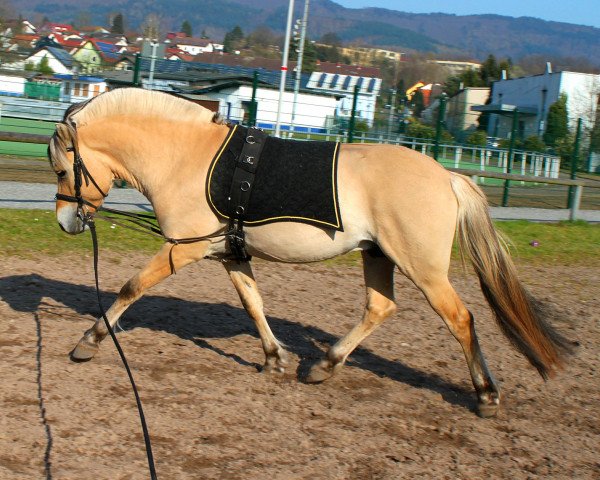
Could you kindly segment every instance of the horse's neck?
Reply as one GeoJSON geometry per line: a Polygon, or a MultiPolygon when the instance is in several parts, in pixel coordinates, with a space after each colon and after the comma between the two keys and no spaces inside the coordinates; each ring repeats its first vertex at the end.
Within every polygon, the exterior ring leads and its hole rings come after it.
{"type": "Polygon", "coordinates": [[[114,173],[119,178],[125,180],[151,200],[175,185],[183,191],[191,180],[198,181],[198,177],[208,170],[209,164],[227,135],[229,128],[225,125],[199,123],[181,124],[175,125],[171,122],[159,122],[154,125],[146,125],[127,135],[127,139],[117,139],[115,148],[117,163],[114,173]]]}

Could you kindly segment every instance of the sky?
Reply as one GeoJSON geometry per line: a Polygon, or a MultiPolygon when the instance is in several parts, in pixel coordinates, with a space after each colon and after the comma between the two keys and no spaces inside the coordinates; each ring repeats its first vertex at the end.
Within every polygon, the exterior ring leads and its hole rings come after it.
{"type": "Polygon", "coordinates": [[[515,17],[526,16],[540,18],[546,20],[593,26],[600,28],[600,0],[503,0],[494,2],[478,0],[430,0],[422,2],[401,0],[332,0],[335,2],[349,8],[378,7],[414,13],[430,13],[439,12],[459,15],[480,14],[495,14],[515,17]]]}

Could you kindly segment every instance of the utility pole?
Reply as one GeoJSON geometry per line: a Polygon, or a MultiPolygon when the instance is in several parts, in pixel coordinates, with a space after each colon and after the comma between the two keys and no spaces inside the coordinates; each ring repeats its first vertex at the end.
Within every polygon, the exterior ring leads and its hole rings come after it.
{"type": "Polygon", "coordinates": [[[148,86],[150,90],[154,89],[153,85],[155,65],[156,59],[156,52],[158,44],[158,40],[151,40],[151,59],[149,75],[148,80],[148,86]]]}
{"type": "Polygon", "coordinates": [[[282,103],[285,90],[286,77],[288,68],[289,46],[290,42],[294,5],[294,0],[289,0],[289,5],[284,46],[281,70],[281,74],[278,103],[275,128],[275,136],[280,137],[282,103]]]}
{"type": "MultiPolygon", "coordinates": [[[[582,118],[578,118],[577,127],[574,146],[573,151],[571,158],[571,165],[570,178],[574,181],[577,177],[577,168],[579,157],[580,146],[582,133],[582,118]]],[[[575,194],[575,187],[570,185],[569,189],[567,207],[572,209],[572,206],[575,194]]]]}
{"type": "Polygon", "coordinates": [[[301,21],[301,29],[298,48],[297,50],[298,56],[296,71],[296,80],[295,84],[292,111],[290,130],[293,132],[294,128],[297,100],[301,81],[304,47],[306,36],[307,25],[309,6],[310,0],[305,0],[303,19],[301,21]]]}
{"type": "Polygon", "coordinates": [[[388,137],[388,142],[391,136],[395,111],[396,99],[398,83],[398,62],[396,59],[395,63],[394,84],[392,90],[391,102],[388,121],[388,129],[387,133],[388,137]]]}
{"type": "Polygon", "coordinates": [[[444,121],[445,116],[446,102],[446,96],[443,92],[439,99],[438,118],[437,117],[436,127],[435,140],[433,150],[435,160],[438,161],[439,151],[439,146],[441,138],[442,129],[444,121]]]}
{"type": "MultiPolygon", "coordinates": [[[[519,114],[518,108],[515,105],[513,112],[512,119],[511,134],[507,162],[507,172],[509,175],[512,171],[512,166],[515,146],[518,126],[519,114]]],[[[508,205],[510,185],[510,180],[506,178],[504,185],[502,204],[503,207],[507,207],[508,205]]]]}

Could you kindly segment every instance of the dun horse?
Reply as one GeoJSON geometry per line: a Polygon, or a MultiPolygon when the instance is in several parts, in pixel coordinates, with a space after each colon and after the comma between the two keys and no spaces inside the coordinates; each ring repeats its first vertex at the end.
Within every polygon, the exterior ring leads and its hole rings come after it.
{"type": "MultiPolygon", "coordinates": [[[[478,401],[478,414],[485,416],[495,415],[500,404],[499,388],[488,369],[475,332],[474,320],[448,280],[452,244],[456,234],[462,252],[471,260],[485,296],[503,333],[545,379],[561,364],[562,354],[569,350],[569,343],[545,322],[532,299],[517,278],[515,268],[490,219],[487,202],[481,190],[466,177],[449,172],[427,156],[402,147],[383,145],[340,145],[337,167],[337,200],[344,231],[292,221],[245,226],[246,249],[250,256],[277,262],[315,262],[359,249],[362,253],[367,302],[361,321],[327,351],[326,357],[311,367],[307,382],[323,382],[340,369],[351,352],[387,318],[395,313],[393,277],[395,266],[417,286],[463,348],[478,401]]],[[[75,195],[74,151],[85,161],[86,173],[98,186],[83,183],[79,189],[85,202],[80,208],[93,214],[116,179],[125,180],[149,198],[162,232],[168,238],[211,237],[198,242],[174,245],[167,242],[140,272],[126,282],[106,315],[113,326],[126,309],[149,289],[185,265],[207,258],[221,260],[259,333],[266,358],[264,372],[282,372],[289,363],[286,352],[269,327],[249,261],[232,260],[226,239],[210,235],[226,230],[228,222],[209,205],[205,185],[211,162],[231,131],[229,126],[218,121],[210,110],[166,94],[133,89],[120,89],[101,95],[92,101],[72,106],[58,125],[49,145],[49,161],[58,177],[57,218],[62,229],[71,234],[82,233],[84,226],[76,204],[67,200],[75,195]]],[[[76,359],[85,360],[93,358],[108,331],[101,319],[85,333],[71,354],[76,359]]]]}

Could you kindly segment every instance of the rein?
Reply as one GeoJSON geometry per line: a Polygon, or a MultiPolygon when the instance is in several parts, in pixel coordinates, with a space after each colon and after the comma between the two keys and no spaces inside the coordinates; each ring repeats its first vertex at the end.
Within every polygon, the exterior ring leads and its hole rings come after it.
{"type": "Polygon", "coordinates": [[[88,187],[91,182],[105,199],[108,193],[103,192],[97,183],[93,178],[87,169],[76,147],[68,147],[66,150],[74,152],[74,163],[73,163],[75,196],[72,196],[56,193],[56,199],[77,203],[77,216],[83,222],[84,228],[87,224],[91,232],[93,247],[95,285],[98,303],[102,318],[121,359],[126,371],[133,390],[142,428],[151,480],[158,480],[157,476],[149,433],[140,397],[132,374],[124,353],[108,320],[104,309],[101,302],[99,283],[98,264],[98,245],[96,228],[94,220],[94,213],[84,211],[84,205],[92,208],[97,212],[98,208],[90,202],[84,199],[81,193],[82,177],[88,187]]]}
{"type": "MultiPolygon", "coordinates": [[[[99,252],[95,218],[117,224],[123,227],[162,238],[173,245],[193,243],[215,238],[224,237],[230,235],[230,230],[201,237],[173,238],[167,237],[155,223],[156,217],[151,214],[125,212],[104,207],[98,207],[82,197],[81,188],[84,181],[87,187],[92,184],[104,199],[108,194],[103,191],[91,175],[86,167],[74,140],[73,147],[68,147],[67,151],[74,152],[73,170],[74,174],[74,196],[56,193],[56,200],[61,200],[77,204],[77,217],[82,221],[84,226],[88,226],[91,232],[93,247],[95,285],[98,303],[102,318],[124,366],[134,393],[142,429],[151,480],[158,480],[157,476],[149,433],[140,397],[131,371],[123,351],[111,326],[101,302],[99,283],[98,264],[99,252]],[[115,220],[114,215],[122,217],[124,221],[134,224],[134,227],[115,220]],[[93,209],[93,211],[87,210],[84,206],[93,209]],[[100,213],[105,211],[107,215],[100,213]]],[[[171,248],[170,257],[171,271],[175,273],[171,248]]]]}

